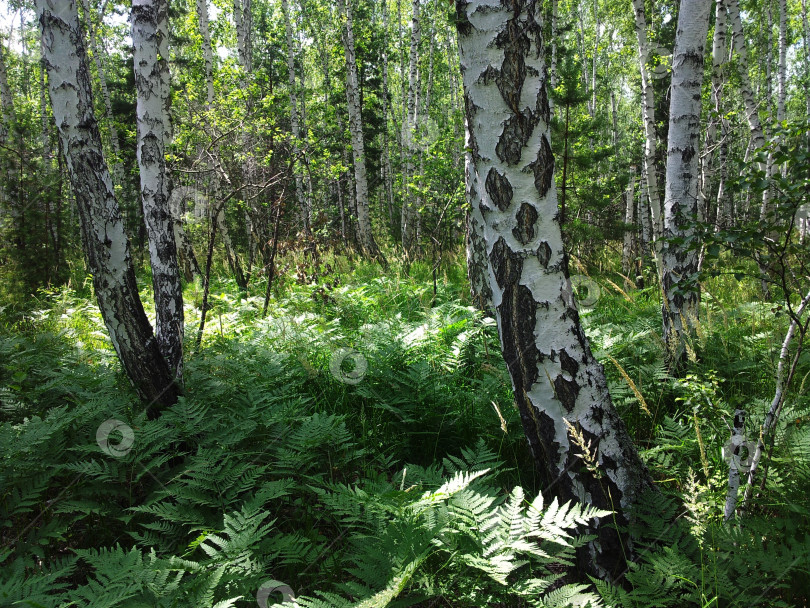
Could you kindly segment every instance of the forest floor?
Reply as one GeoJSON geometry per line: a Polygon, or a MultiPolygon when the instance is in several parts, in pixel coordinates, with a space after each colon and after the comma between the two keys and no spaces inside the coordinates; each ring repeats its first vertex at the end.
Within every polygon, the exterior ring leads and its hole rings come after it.
{"type": "MultiPolygon", "coordinates": [[[[637,514],[642,560],[627,573],[624,588],[602,584],[554,586],[555,575],[570,558],[577,527],[594,514],[534,498],[544,489],[530,458],[499,349],[495,322],[471,308],[462,266],[440,271],[435,290],[428,265],[414,264],[407,276],[397,267],[388,273],[340,258],[319,269],[319,276],[283,277],[263,319],[263,289],[244,295],[230,281],[216,280],[201,348],[194,348],[202,295],[199,283],[186,286],[185,396],[157,420],[149,420],[121,372],[88,287],[42,292],[26,310],[0,309],[0,606],[264,606],[296,596],[299,606],[568,606],[801,606],[810,594],[810,400],[807,395],[810,360],[802,360],[781,420],[765,486],[743,518],[730,525],[721,521],[729,470],[722,453],[735,407],[749,411],[748,437],[755,437],[771,397],[785,318],[758,300],[754,287],[720,278],[704,285],[702,315],[687,374],[680,380],[668,375],[660,335],[660,303],[655,290],[626,290],[598,275],[599,299],[581,316],[596,356],[604,364],[612,397],[665,497],[637,514]],[[545,553],[530,550],[532,537],[545,553]]],[[[149,277],[144,275],[142,299],[149,303],[149,277]]]]}

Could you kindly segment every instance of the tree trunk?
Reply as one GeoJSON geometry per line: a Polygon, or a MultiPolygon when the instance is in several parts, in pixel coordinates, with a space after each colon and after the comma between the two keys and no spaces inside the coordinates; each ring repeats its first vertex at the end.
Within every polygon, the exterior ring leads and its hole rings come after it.
{"type": "Polygon", "coordinates": [[[489,275],[487,246],[484,239],[485,231],[485,221],[481,205],[482,197],[473,158],[470,149],[470,128],[465,128],[466,134],[465,157],[466,215],[466,251],[467,271],[473,305],[486,314],[490,316],[494,315],[492,300],[492,291],[489,284],[489,275]]]}
{"type": "MultiPolygon", "coordinates": [[[[388,211],[391,234],[396,238],[398,232],[394,217],[393,175],[390,154],[390,148],[388,122],[389,106],[390,99],[389,90],[388,61],[388,44],[384,44],[382,60],[383,112],[383,176],[386,200],[388,211]]],[[[383,24],[383,30],[387,39],[389,26],[388,21],[388,11],[387,0],[382,0],[383,24]]]]}
{"type": "MultiPolygon", "coordinates": [[[[708,31],[711,4],[702,0],[681,0],[672,65],[672,77],[664,210],[664,239],[688,239],[695,232],[688,224],[697,218],[699,152],[699,135],[701,108],[701,87],[703,79],[705,43],[708,31]]],[[[699,286],[689,284],[697,270],[697,251],[688,251],[680,245],[665,241],[663,252],[663,337],[674,363],[680,362],[685,356],[688,337],[699,313],[699,286]]]]}
{"type": "Polygon", "coordinates": [[[346,23],[343,38],[347,71],[347,96],[349,120],[355,175],[357,224],[360,245],[366,255],[385,264],[385,260],[375,241],[372,230],[369,207],[369,200],[363,134],[363,128],[360,104],[360,97],[355,54],[351,0],[337,0],[340,13],[346,17],[346,23]]]}
{"type": "Polygon", "coordinates": [[[623,572],[633,552],[631,540],[612,525],[627,526],[628,510],[652,483],[622,422],[611,403],[602,367],[593,356],[579,322],[559,224],[550,135],[546,70],[541,27],[534,17],[540,13],[535,0],[515,0],[495,3],[490,0],[456,0],[456,10],[472,169],[479,184],[491,286],[503,353],[528,441],[538,465],[548,474],[549,489],[565,499],[574,499],[617,511],[611,519],[592,525],[598,538],[585,553],[583,566],[604,580],[613,580],[623,572]]]}
{"type": "Polygon", "coordinates": [[[651,215],[652,234],[652,252],[659,275],[659,280],[662,280],[662,265],[661,238],[663,231],[663,219],[660,194],[657,179],[656,150],[657,140],[656,131],[654,91],[650,72],[647,65],[649,60],[650,50],[647,40],[647,29],[644,0],[633,0],[635,23],[639,52],[639,62],[642,85],[642,111],[645,135],[644,162],[644,172],[646,176],[646,187],[651,215]]]}
{"type": "Polygon", "coordinates": [[[291,122],[293,157],[293,168],[296,199],[305,234],[310,234],[311,206],[311,199],[304,191],[303,180],[300,169],[301,137],[296,90],[296,82],[292,26],[289,13],[289,8],[287,0],[282,0],[281,4],[284,19],[287,45],[287,61],[291,122]]]}
{"type": "Polygon", "coordinates": [[[629,277],[633,270],[633,260],[635,228],[629,228],[636,222],[635,211],[634,186],[635,186],[635,167],[631,167],[630,177],[625,198],[625,228],[622,253],[622,272],[629,277]]]}
{"type": "Polygon", "coordinates": [[[410,46],[408,80],[405,113],[403,120],[403,152],[405,156],[405,165],[403,173],[403,196],[401,216],[401,229],[403,248],[409,254],[415,244],[416,215],[418,211],[414,206],[409,185],[414,173],[414,159],[418,153],[414,138],[417,118],[417,92],[419,87],[418,72],[418,49],[421,39],[420,16],[420,5],[419,0],[413,0],[412,5],[411,39],[410,46]]]}
{"type": "Polygon", "coordinates": [[[156,338],[166,361],[179,382],[182,378],[183,329],[184,323],[182,289],[174,233],[174,222],[169,205],[170,195],[170,177],[165,160],[165,153],[170,134],[168,107],[170,96],[168,57],[168,5],[166,0],[132,0],[132,33],[135,82],[137,94],[137,121],[138,141],[136,150],[140,176],[141,200],[148,237],[156,311],[156,338]]]}
{"type": "Polygon", "coordinates": [[[110,146],[113,156],[112,167],[114,182],[120,187],[124,187],[124,175],[122,163],[119,138],[113,115],[112,103],[106,76],[103,55],[98,45],[95,27],[87,0],[81,0],[81,5],[87,24],[88,38],[99,79],[102,96],[104,103],[106,121],[109,134],[110,146]]]}
{"type": "Polygon", "coordinates": [[[63,154],[75,196],[87,261],[92,273],[97,301],[112,342],[124,369],[139,395],[148,404],[148,413],[153,416],[157,413],[157,408],[175,403],[180,391],[162,354],[140,301],[129,245],[110,175],[104,157],[99,129],[94,115],[90,76],[75,0],[65,0],[56,12],[48,0],[37,0],[36,7],[42,34],[42,53],[48,69],[49,94],[63,154]]]}
{"type": "MultiPolygon", "coordinates": [[[[723,68],[727,60],[727,22],[725,10],[721,0],[715,0],[715,20],[713,36],[712,55],[711,90],[711,109],[706,130],[704,150],[700,157],[700,178],[698,192],[698,211],[701,221],[710,222],[709,195],[712,185],[714,151],[717,146],[717,139],[718,125],[722,125],[724,118],[722,112],[722,91],[724,84],[723,68]]],[[[699,263],[701,267],[703,258],[703,249],[702,248],[699,263]]],[[[717,214],[722,213],[718,207],[717,214]]]]}
{"type": "Polygon", "coordinates": [[[744,106],[746,119],[750,128],[753,147],[758,148],[764,146],[765,142],[764,134],[757,108],[757,104],[754,95],[749,74],[747,49],[737,0],[724,0],[729,22],[731,27],[733,47],[738,56],[737,63],[740,80],[740,93],[744,106]]]}

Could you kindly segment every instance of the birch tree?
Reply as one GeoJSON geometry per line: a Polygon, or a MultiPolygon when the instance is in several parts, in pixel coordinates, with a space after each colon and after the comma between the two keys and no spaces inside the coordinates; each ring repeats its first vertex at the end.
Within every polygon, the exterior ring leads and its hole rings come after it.
{"type": "Polygon", "coordinates": [[[416,233],[416,216],[417,212],[408,183],[414,173],[414,160],[418,153],[415,140],[415,132],[417,123],[419,79],[418,62],[418,50],[421,39],[420,12],[420,0],[412,0],[412,11],[407,94],[405,98],[405,114],[403,118],[403,152],[405,156],[405,165],[403,173],[403,180],[404,184],[401,217],[401,230],[403,247],[406,252],[410,252],[415,243],[416,233]]]}
{"type": "MultiPolygon", "coordinates": [[[[534,0],[456,0],[456,10],[472,172],[479,183],[492,303],[495,309],[501,343],[527,439],[538,465],[546,472],[551,489],[560,496],[617,511],[614,522],[626,527],[628,510],[652,484],[623,423],[613,407],[601,365],[594,359],[578,319],[559,222],[550,135],[550,112],[539,3],[534,0]]],[[[605,580],[615,578],[625,569],[625,557],[632,556],[632,541],[605,521],[594,525],[597,540],[588,547],[587,568],[605,580]]]]}
{"type": "Polygon", "coordinates": [[[652,251],[660,278],[662,273],[661,250],[660,238],[663,232],[663,217],[657,177],[656,156],[656,147],[657,143],[654,92],[651,74],[648,65],[651,50],[647,38],[647,25],[644,0],[633,0],[634,14],[639,56],[639,63],[642,85],[642,115],[645,136],[644,159],[644,174],[646,178],[646,189],[650,209],[652,230],[651,237],[653,246],[652,251]]]}
{"type": "Polygon", "coordinates": [[[158,408],[176,402],[180,390],[158,344],[139,297],[134,268],[123,221],[103,152],[100,133],[94,112],[89,67],[75,0],[64,0],[56,5],[50,0],[37,0],[36,6],[41,32],[42,55],[48,74],[49,95],[61,148],[76,201],[87,262],[92,274],[96,297],[113,345],[125,371],[140,397],[149,404],[149,414],[155,415],[158,408]]]}
{"type": "Polygon", "coordinates": [[[168,57],[168,4],[166,0],[133,0],[131,17],[135,82],[137,97],[137,122],[138,140],[136,153],[140,176],[141,200],[148,237],[156,311],[156,337],[161,350],[172,372],[178,379],[182,378],[183,329],[184,323],[182,290],[174,234],[174,222],[170,207],[170,178],[165,159],[166,147],[170,140],[170,127],[168,111],[170,92],[168,57]]]}
{"type": "Polygon", "coordinates": [[[293,44],[293,34],[288,1],[282,0],[281,5],[284,19],[287,48],[287,63],[292,137],[292,145],[294,160],[294,179],[296,199],[305,233],[310,234],[311,206],[311,199],[308,193],[304,191],[303,180],[298,159],[301,153],[301,132],[299,120],[298,102],[296,91],[295,51],[293,44]]]}
{"type": "Polygon", "coordinates": [[[664,209],[663,286],[663,336],[674,362],[679,361],[685,353],[686,338],[699,312],[699,291],[692,281],[697,270],[698,253],[670,240],[689,238],[694,230],[688,225],[698,217],[699,136],[705,47],[708,30],[711,4],[702,0],[681,0],[673,54],[664,209]]]}
{"type": "Polygon", "coordinates": [[[373,236],[370,216],[368,186],[363,135],[363,125],[360,104],[360,96],[357,71],[351,0],[338,0],[338,8],[341,18],[345,17],[345,26],[342,33],[346,64],[347,76],[346,85],[351,142],[355,174],[356,208],[359,242],[365,254],[384,263],[384,259],[373,236]]]}

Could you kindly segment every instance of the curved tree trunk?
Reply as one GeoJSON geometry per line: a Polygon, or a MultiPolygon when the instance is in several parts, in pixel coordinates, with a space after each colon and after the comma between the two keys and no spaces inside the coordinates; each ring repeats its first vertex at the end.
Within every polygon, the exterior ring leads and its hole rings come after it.
{"type": "Polygon", "coordinates": [[[688,337],[699,313],[699,287],[690,283],[697,270],[698,258],[697,251],[687,251],[683,246],[674,244],[666,240],[675,238],[686,239],[695,231],[688,225],[698,217],[699,132],[701,109],[701,86],[703,81],[704,55],[711,4],[702,0],[681,0],[673,56],[669,129],[664,210],[663,287],[663,336],[673,362],[679,362],[685,356],[688,337]]]}
{"type": "Polygon", "coordinates": [[[140,397],[149,403],[149,414],[155,415],[159,407],[175,403],[179,394],[179,389],[162,354],[140,301],[128,240],[103,153],[100,132],[95,118],[87,56],[83,44],[75,0],[64,0],[56,11],[49,0],[37,0],[36,7],[42,34],[42,53],[48,72],[49,95],[62,150],[76,200],[86,257],[92,273],[97,301],[112,342],[124,369],[140,397]]]}
{"type": "Polygon", "coordinates": [[[137,122],[138,140],[136,152],[140,175],[141,199],[149,243],[156,313],[156,337],[162,353],[174,375],[181,382],[182,376],[183,333],[184,321],[182,290],[174,233],[174,222],[170,207],[170,177],[165,160],[165,149],[170,140],[170,127],[168,109],[170,94],[168,58],[168,5],[166,0],[132,0],[132,33],[135,81],[137,96],[137,122]]]}
{"type": "Polygon", "coordinates": [[[615,519],[594,523],[597,540],[590,545],[582,566],[605,580],[615,579],[626,567],[625,559],[632,556],[632,543],[625,533],[618,533],[612,525],[627,526],[627,511],[652,484],[623,423],[612,406],[602,366],[594,359],[579,322],[559,223],[550,134],[544,46],[536,0],[455,0],[472,169],[480,186],[480,207],[484,220],[484,235],[489,261],[489,277],[503,353],[509,370],[524,429],[538,466],[548,474],[549,490],[566,499],[574,499],[615,511],[615,519]]]}

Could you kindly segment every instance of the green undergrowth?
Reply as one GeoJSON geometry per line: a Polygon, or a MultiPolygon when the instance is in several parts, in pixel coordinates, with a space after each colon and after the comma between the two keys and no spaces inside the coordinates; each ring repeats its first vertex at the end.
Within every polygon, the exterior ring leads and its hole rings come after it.
{"type": "Polygon", "coordinates": [[[287,584],[301,606],[614,606],[792,606],[807,596],[810,419],[803,378],[810,368],[804,360],[784,412],[765,487],[742,518],[729,525],[721,522],[728,468],[721,455],[734,407],[746,407],[753,437],[773,392],[775,358],[786,324],[768,305],[726,297],[725,284],[708,285],[687,379],[669,377],[659,335],[660,303],[653,289],[620,294],[605,281],[595,309],[582,316],[595,353],[605,366],[612,395],[663,494],[642,507],[634,524],[641,558],[619,585],[561,583],[592,509],[543,500],[499,350],[495,323],[469,307],[463,280],[456,270],[438,272],[436,286],[427,264],[384,274],[334,258],[317,281],[300,283],[285,275],[263,318],[263,289],[241,294],[227,279],[212,283],[212,305],[200,349],[195,346],[201,296],[199,285],[187,285],[185,396],[157,420],[149,421],[121,372],[90,294],[63,290],[44,293],[24,317],[5,318],[0,343],[0,606],[255,606],[262,588],[271,606],[287,584]],[[106,453],[98,433],[112,429],[106,453]]]}

